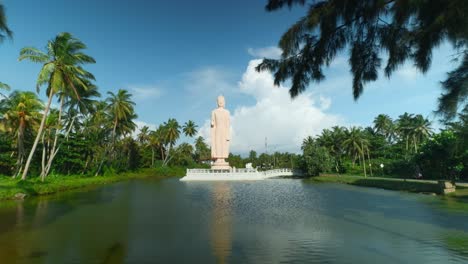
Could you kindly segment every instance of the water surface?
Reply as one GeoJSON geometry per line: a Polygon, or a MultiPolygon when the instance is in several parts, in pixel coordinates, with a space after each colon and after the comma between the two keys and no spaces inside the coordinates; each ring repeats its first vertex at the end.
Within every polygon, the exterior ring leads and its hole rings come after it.
{"type": "Polygon", "coordinates": [[[163,180],[143,180],[124,182],[92,189],[85,192],[75,192],[17,202],[13,205],[0,207],[0,263],[468,263],[468,208],[462,204],[438,197],[335,184],[313,184],[300,180],[270,180],[255,182],[206,183],[180,182],[176,179],[163,180]]]}

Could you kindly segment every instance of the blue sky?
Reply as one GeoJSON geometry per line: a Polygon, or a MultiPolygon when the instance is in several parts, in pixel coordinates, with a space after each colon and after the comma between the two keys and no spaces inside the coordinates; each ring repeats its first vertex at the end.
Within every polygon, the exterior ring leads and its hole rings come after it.
{"type": "MultiPolygon", "coordinates": [[[[389,80],[382,77],[377,82],[367,85],[363,96],[356,102],[352,99],[351,78],[345,54],[341,54],[327,71],[327,79],[319,85],[312,85],[304,95],[291,102],[286,93],[287,87],[274,88],[269,73],[256,74],[253,70],[258,58],[277,55],[278,51],[275,47],[281,34],[306,11],[302,7],[268,13],[264,10],[265,0],[218,1],[210,0],[203,1],[91,0],[70,1],[56,0],[31,1],[23,0],[4,0],[9,24],[14,33],[14,39],[5,41],[0,47],[0,80],[19,90],[33,90],[40,66],[29,62],[17,62],[19,51],[24,46],[44,47],[47,41],[60,32],[68,31],[88,45],[87,53],[94,57],[98,63],[87,68],[97,77],[97,84],[102,94],[122,88],[129,89],[137,102],[138,124],[156,125],[172,117],[184,122],[190,119],[199,124],[201,136],[208,136],[205,122],[215,105],[216,95],[225,94],[227,106],[233,116],[233,152],[244,153],[250,149],[262,151],[265,136],[274,150],[297,151],[301,140],[306,135],[319,133],[321,129],[334,125],[369,125],[377,114],[385,113],[395,117],[404,112],[419,113],[432,119],[440,89],[439,81],[443,79],[446,72],[454,66],[450,61],[451,50],[449,45],[443,45],[434,53],[432,69],[425,75],[420,74],[409,64],[405,65],[389,80]]],[[[41,90],[41,98],[46,97],[41,90]]]]}

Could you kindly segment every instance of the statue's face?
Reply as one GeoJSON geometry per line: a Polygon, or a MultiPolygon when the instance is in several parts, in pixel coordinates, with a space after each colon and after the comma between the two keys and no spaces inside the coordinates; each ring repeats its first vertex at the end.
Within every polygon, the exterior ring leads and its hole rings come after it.
{"type": "Polygon", "coordinates": [[[223,96],[219,96],[217,100],[218,107],[224,107],[225,105],[225,101],[223,96]]]}

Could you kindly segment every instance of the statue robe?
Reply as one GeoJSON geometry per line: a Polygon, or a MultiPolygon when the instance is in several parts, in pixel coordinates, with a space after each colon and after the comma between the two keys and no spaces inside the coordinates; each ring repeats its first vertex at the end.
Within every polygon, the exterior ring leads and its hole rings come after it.
{"type": "Polygon", "coordinates": [[[211,159],[224,159],[228,158],[229,154],[230,132],[230,115],[229,111],[223,108],[218,108],[212,112],[211,119],[211,159]]]}

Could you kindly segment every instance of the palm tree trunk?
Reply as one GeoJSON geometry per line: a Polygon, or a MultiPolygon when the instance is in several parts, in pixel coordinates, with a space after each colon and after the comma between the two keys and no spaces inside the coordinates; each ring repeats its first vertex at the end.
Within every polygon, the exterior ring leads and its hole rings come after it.
{"type": "Polygon", "coordinates": [[[26,163],[22,176],[21,180],[25,180],[28,173],[31,162],[38,144],[40,138],[43,131],[48,112],[49,112],[50,107],[51,103],[54,93],[53,94],[53,90],[51,87],[48,100],[41,122],[38,132],[38,133],[34,142],[31,150],[26,163]]]}
{"type": "Polygon", "coordinates": [[[43,148],[42,152],[41,167],[41,180],[42,178],[43,173],[44,175],[45,167],[46,151],[46,143],[45,145],[44,140],[45,132],[42,136],[42,140],[43,148]]]}
{"type": "Polygon", "coordinates": [[[413,136],[414,145],[415,149],[415,155],[417,152],[417,140],[416,136],[413,136]]]}
{"type": "Polygon", "coordinates": [[[154,148],[152,146],[151,150],[152,148],[152,155],[151,166],[153,169],[154,166],[155,152],[154,148]]]}
{"type": "Polygon", "coordinates": [[[373,177],[372,169],[372,165],[371,164],[369,150],[367,150],[368,161],[369,163],[370,176],[373,177]]]}
{"type": "Polygon", "coordinates": [[[64,95],[61,95],[60,100],[60,107],[59,111],[57,128],[55,129],[54,142],[52,148],[49,153],[48,158],[47,164],[41,176],[43,178],[41,179],[43,182],[49,173],[53,160],[56,155],[58,150],[56,151],[59,133],[59,128],[61,124],[61,118],[63,110],[64,95]]]}
{"type": "Polygon", "coordinates": [[[16,178],[21,173],[22,165],[23,167],[24,155],[24,128],[25,124],[24,117],[21,117],[20,119],[20,123],[18,131],[17,144],[17,150],[18,152],[16,173],[14,174],[13,178],[16,178]]]}
{"type": "Polygon", "coordinates": [[[361,140],[361,152],[363,165],[364,171],[364,176],[367,177],[366,170],[365,156],[363,155],[365,154],[362,142],[361,140]]]}

